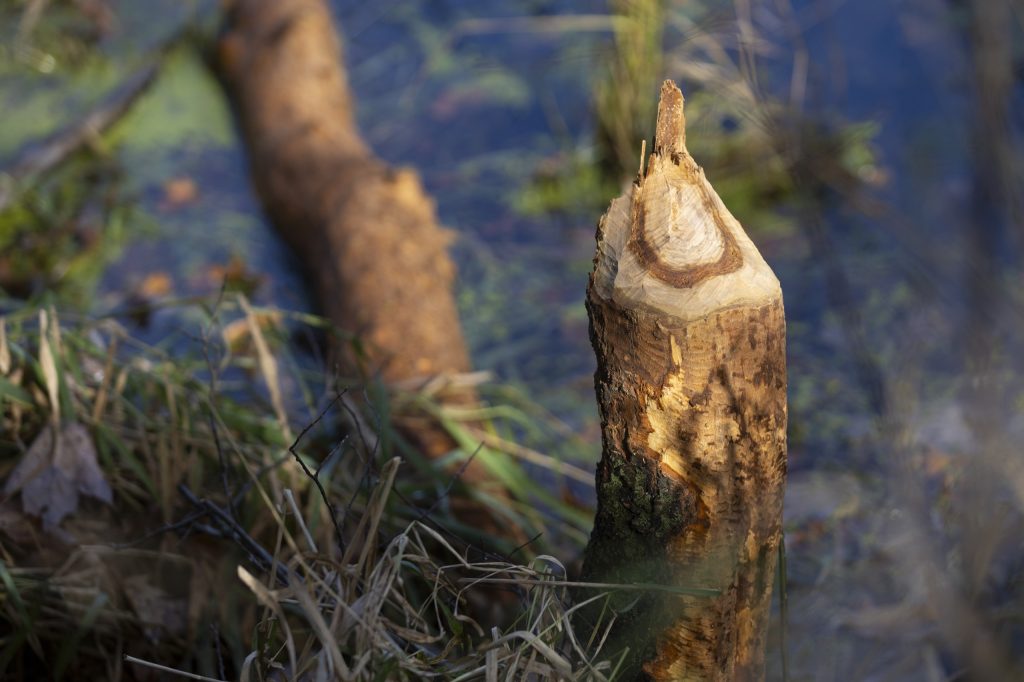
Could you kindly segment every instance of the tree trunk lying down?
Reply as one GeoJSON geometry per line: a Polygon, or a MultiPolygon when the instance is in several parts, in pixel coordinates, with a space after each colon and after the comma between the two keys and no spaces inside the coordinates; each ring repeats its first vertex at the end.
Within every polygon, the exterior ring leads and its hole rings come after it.
{"type": "MultiPolygon", "coordinates": [[[[298,256],[324,313],[337,327],[358,337],[364,356],[357,355],[355,344],[338,344],[346,369],[378,374],[389,384],[411,384],[434,376],[469,371],[470,364],[451,291],[455,269],[446,250],[450,235],[437,224],[434,206],[412,170],[390,168],[372,155],[358,133],[338,39],[329,11],[322,0],[238,0],[232,4],[227,28],[218,49],[219,68],[235,104],[248,150],[252,177],[263,203],[277,229],[298,256]]],[[[429,457],[442,456],[456,445],[433,420],[405,420],[406,430],[429,457]]],[[[472,461],[462,477],[476,484],[487,478],[486,470],[472,461]]],[[[462,405],[474,397],[464,395],[450,399],[462,405]]]]}
{"type": "MultiPolygon", "coordinates": [[[[584,577],[590,581],[710,588],[713,596],[692,596],[669,591],[650,591],[620,617],[611,642],[632,647],[631,675],[658,680],[763,680],[765,639],[779,541],[786,460],[786,416],[785,320],[779,283],[737,221],[730,215],[686,149],[682,94],[668,81],[662,87],[654,152],[627,194],[613,201],[598,227],[596,260],[586,299],[598,366],[595,380],[603,427],[603,454],[597,473],[598,513],[584,562],[584,577]]],[[[612,603],[626,605],[637,593],[623,592],[612,603]]]]}

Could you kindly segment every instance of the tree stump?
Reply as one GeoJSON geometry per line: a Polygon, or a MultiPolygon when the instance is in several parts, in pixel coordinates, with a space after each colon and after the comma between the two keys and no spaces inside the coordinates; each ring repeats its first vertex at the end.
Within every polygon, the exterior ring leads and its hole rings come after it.
{"type": "MultiPolygon", "coordinates": [[[[597,474],[598,512],[584,562],[584,578],[590,581],[709,588],[718,596],[697,596],[670,590],[650,590],[619,617],[610,644],[630,646],[629,676],[657,680],[763,680],[766,632],[779,544],[786,461],[786,417],[785,321],[780,283],[686,150],[683,96],[669,80],[662,86],[653,154],[625,194],[614,200],[598,225],[595,264],[587,292],[591,339],[598,361],[595,382],[602,420],[603,451],[597,474]]],[[[635,598],[636,592],[623,592],[612,599],[621,607],[635,598]]]]}

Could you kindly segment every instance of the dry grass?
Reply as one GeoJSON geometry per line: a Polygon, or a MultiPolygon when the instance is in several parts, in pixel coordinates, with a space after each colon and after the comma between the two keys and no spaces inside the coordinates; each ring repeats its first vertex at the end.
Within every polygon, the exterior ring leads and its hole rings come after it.
{"type": "MultiPolygon", "coordinates": [[[[0,461],[8,472],[21,461],[28,445],[49,422],[82,424],[93,439],[100,471],[114,493],[111,506],[82,494],[68,516],[47,528],[25,508],[23,496],[59,491],[10,490],[0,508],[0,666],[8,677],[67,676],[73,670],[108,679],[144,678],[147,667],[196,679],[504,679],[510,675],[608,680],[615,672],[597,642],[578,640],[571,625],[575,606],[565,566],[543,549],[580,547],[588,516],[531,483],[540,470],[550,482],[582,478],[580,467],[517,443],[507,423],[538,423],[508,403],[465,414],[442,411],[431,402],[432,387],[398,397],[325,379],[292,356],[284,334],[289,326],[323,325],[318,319],[254,309],[244,298],[231,297],[208,308],[184,306],[179,312],[196,329],[189,352],[170,353],[138,343],[112,321],[59,319],[53,311],[20,310],[0,322],[0,394],[4,439],[0,443],[0,461]],[[465,445],[453,458],[480,457],[509,480],[518,497],[510,502],[477,498],[533,542],[517,549],[509,539],[485,539],[459,524],[454,503],[470,494],[440,466],[419,461],[387,420],[383,407],[433,410],[465,445]]],[[[60,443],[54,456],[89,456],[60,443]]],[[[583,593],[586,601],[603,599],[606,589],[583,593]]]]}

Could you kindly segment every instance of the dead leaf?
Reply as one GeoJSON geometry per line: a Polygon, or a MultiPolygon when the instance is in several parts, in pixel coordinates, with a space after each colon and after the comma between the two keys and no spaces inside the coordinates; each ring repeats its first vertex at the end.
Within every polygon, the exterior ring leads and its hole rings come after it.
{"type": "Polygon", "coordinates": [[[169,274],[165,272],[155,272],[146,276],[145,278],[137,288],[137,295],[145,299],[152,299],[164,297],[171,293],[173,286],[173,282],[169,274]]]}
{"type": "Polygon", "coordinates": [[[55,529],[66,516],[77,511],[80,493],[110,504],[112,500],[112,491],[98,464],[96,451],[90,435],[84,426],[76,422],[71,422],[62,427],[54,436],[56,426],[48,425],[41,431],[5,484],[4,492],[8,495],[21,491],[23,509],[26,514],[41,517],[46,530],[55,529]]]}
{"type": "Polygon", "coordinates": [[[177,208],[192,203],[197,199],[199,192],[198,187],[194,180],[188,177],[178,177],[168,181],[163,185],[164,196],[161,208],[167,209],[177,208]]]}
{"type": "Polygon", "coordinates": [[[153,644],[158,644],[164,635],[180,636],[186,633],[188,607],[185,598],[172,596],[159,587],[152,584],[148,575],[143,574],[127,577],[123,582],[124,593],[132,608],[138,616],[146,636],[153,644]]]}
{"type": "Polygon", "coordinates": [[[207,269],[206,276],[209,284],[216,287],[223,287],[229,291],[238,291],[246,295],[253,295],[263,284],[266,278],[263,274],[250,269],[242,258],[236,254],[231,257],[228,263],[222,265],[218,264],[212,265],[207,269]]]}

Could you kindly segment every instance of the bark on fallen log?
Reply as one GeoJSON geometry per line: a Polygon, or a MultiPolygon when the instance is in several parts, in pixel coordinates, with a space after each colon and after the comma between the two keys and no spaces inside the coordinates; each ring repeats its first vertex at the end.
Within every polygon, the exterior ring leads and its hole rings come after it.
{"type": "MultiPolygon", "coordinates": [[[[785,325],[780,284],[747,236],[722,203],[686,149],[682,94],[670,81],[662,87],[653,155],[625,195],[613,201],[598,227],[595,266],[588,289],[591,339],[599,362],[595,380],[602,419],[603,452],[597,475],[598,511],[584,563],[584,578],[598,582],[647,583],[718,590],[713,597],[653,591],[620,617],[611,642],[631,646],[630,675],[657,680],[763,680],[765,641],[779,543],[786,460],[786,417],[785,325]]],[[[626,592],[617,603],[628,603],[635,595],[626,592]]]]}
{"type": "MultiPolygon", "coordinates": [[[[378,375],[388,384],[407,384],[439,375],[468,372],[470,364],[452,294],[455,270],[447,251],[450,235],[437,224],[434,206],[413,170],[392,168],[375,158],[358,133],[339,42],[330,13],[322,0],[239,0],[233,3],[218,51],[219,70],[235,104],[247,147],[253,180],[270,218],[300,260],[324,314],[339,328],[358,337],[364,356],[352,344],[339,344],[344,366],[378,375]]],[[[439,457],[456,446],[445,431],[433,420],[405,421],[406,430],[428,456],[439,457]]],[[[462,476],[474,484],[488,478],[485,468],[474,460],[462,476]]],[[[473,396],[449,397],[460,405],[473,396]]]]}

